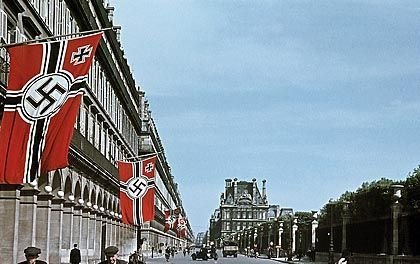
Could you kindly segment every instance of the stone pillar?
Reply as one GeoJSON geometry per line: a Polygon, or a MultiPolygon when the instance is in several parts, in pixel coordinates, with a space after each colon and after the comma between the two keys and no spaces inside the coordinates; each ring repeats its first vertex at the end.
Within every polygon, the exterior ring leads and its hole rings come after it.
{"type": "Polygon", "coordinates": [[[107,216],[106,214],[105,218],[102,218],[105,220],[106,230],[106,237],[105,246],[113,245],[112,244],[112,225],[111,220],[108,214],[107,216]]]}
{"type": "Polygon", "coordinates": [[[122,227],[121,228],[121,224],[117,219],[115,220],[116,226],[116,243],[117,247],[122,248],[122,241],[121,237],[122,233],[121,231],[122,227]]]}
{"type": "MultiPolygon", "coordinates": [[[[102,213],[99,211],[95,211],[96,215],[95,220],[96,222],[94,248],[94,255],[98,260],[101,259],[102,253],[102,248],[104,248],[104,245],[102,245],[102,223],[103,225],[102,213]]],[[[94,208],[96,207],[95,205],[94,208]]]]}
{"type": "Polygon", "coordinates": [[[36,224],[37,220],[36,216],[37,202],[37,195],[41,192],[37,189],[29,186],[25,186],[20,190],[19,221],[18,225],[19,227],[18,247],[17,249],[19,253],[18,256],[18,260],[25,260],[23,252],[26,247],[36,245],[35,237],[36,233],[36,224]]]}
{"type": "Polygon", "coordinates": [[[315,249],[316,245],[316,231],[318,227],[318,222],[316,219],[312,221],[311,226],[311,248],[314,249],[315,249]]]}
{"type": "Polygon", "coordinates": [[[79,247],[81,251],[82,261],[82,263],[86,263],[88,260],[88,249],[89,231],[91,227],[89,226],[90,222],[90,209],[84,206],[81,210],[81,216],[82,214],[81,221],[81,230],[80,245],[79,247]]]}
{"type": "Polygon", "coordinates": [[[37,206],[36,227],[36,246],[40,248],[42,252],[40,259],[45,260],[49,259],[50,243],[50,227],[51,211],[51,207],[53,195],[48,193],[40,193],[38,196],[37,206]]]}
{"type": "Polygon", "coordinates": [[[292,232],[292,253],[296,251],[296,232],[298,228],[297,223],[297,218],[295,218],[293,219],[292,232]]]}
{"type": "Polygon", "coordinates": [[[61,263],[61,249],[63,216],[63,208],[64,198],[53,198],[51,204],[51,209],[50,232],[50,252],[49,256],[48,263],[61,263]]]}
{"type": "Polygon", "coordinates": [[[65,201],[63,205],[63,221],[61,249],[66,251],[66,253],[69,252],[72,247],[73,235],[73,223],[74,207],[74,203],[70,201],[65,201]]]}
{"type": "Polygon", "coordinates": [[[393,229],[392,250],[392,254],[394,255],[398,255],[399,251],[399,226],[398,224],[399,216],[401,212],[401,206],[399,202],[399,200],[401,197],[401,191],[403,187],[403,185],[392,185],[391,187],[393,188],[394,192],[394,198],[395,202],[392,206],[392,213],[393,229]]]}
{"type": "Polygon", "coordinates": [[[96,233],[96,212],[92,210],[90,210],[89,213],[89,220],[88,218],[89,223],[88,236],[87,248],[89,253],[87,254],[90,256],[94,255],[95,243],[96,238],[97,240],[96,233]]]}
{"type": "Polygon", "coordinates": [[[283,226],[283,221],[279,221],[278,239],[277,254],[277,258],[281,257],[280,256],[280,252],[282,248],[282,235],[284,231],[283,226]]]}
{"type": "Polygon", "coordinates": [[[19,207],[20,193],[20,189],[24,186],[20,185],[0,185],[0,204],[2,205],[0,208],[0,220],[2,227],[8,227],[6,228],[0,228],[0,234],[2,241],[0,244],[0,251],[2,255],[2,263],[9,264],[14,264],[18,262],[23,254],[23,252],[18,252],[19,217],[20,208],[19,207]]]}
{"type": "Polygon", "coordinates": [[[73,217],[73,233],[72,231],[73,236],[72,238],[72,242],[70,245],[71,249],[72,247],[72,245],[76,243],[79,245],[81,244],[82,238],[82,206],[77,204],[77,205],[74,206],[73,217]]]}
{"type": "Polygon", "coordinates": [[[343,203],[343,210],[342,229],[342,242],[341,246],[342,250],[347,249],[347,226],[350,220],[349,206],[349,202],[345,201],[343,203]]]}

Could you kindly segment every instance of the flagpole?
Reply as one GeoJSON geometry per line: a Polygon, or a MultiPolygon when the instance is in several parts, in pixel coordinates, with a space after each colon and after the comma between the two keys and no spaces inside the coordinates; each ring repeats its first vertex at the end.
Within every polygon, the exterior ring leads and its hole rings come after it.
{"type": "Polygon", "coordinates": [[[22,42],[12,43],[8,44],[4,44],[0,45],[0,48],[6,48],[15,46],[19,45],[28,44],[41,41],[70,36],[77,35],[91,34],[105,31],[109,30],[113,30],[117,28],[118,27],[111,27],[107,28],[99,29],[85,31],[72,33],[54,36],[44,37],[45,38],[40,38],[29,40],[22,42]]]}
{"type": "Polygon", "coordinates": [[[134,159],[138,159],[142,157],[145,157],[155,155],[163,152],[161,151],[157,152],[155,152],[153,153],[147,154],[136,156],[131,157],[118,160],[116,161],[128,161],[134,159]]]}

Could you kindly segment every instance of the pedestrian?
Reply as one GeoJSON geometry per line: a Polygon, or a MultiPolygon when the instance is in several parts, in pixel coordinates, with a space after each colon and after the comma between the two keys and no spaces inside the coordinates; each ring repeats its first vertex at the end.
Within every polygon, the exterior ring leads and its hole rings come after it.
{"type": "Polygon", "coordinates": [[[100,264],[128,264],[126,261],[118,259],[118,253],[119,249],[117,247],[113,246],[108,246],[110,247],[105,248],[104,253],[106,257],[106,260],[99,263],[100,264]]]}
{"type": "Polygon", "coordinates": [[[19,264],[47,264],[47,262],[40,260],[38,260],[39,254],[41,254],[41,250],[39,248],[30,246],[32,247],[27,247],[24,251],[25,256],[26,260],[18,263],[19,264]]]}
{"type": "Polygon", "coordinates": [[[80,251],[77,247],[79,246],[76,244],[74,244],[74,248],[70,251],[70,263],[73,264],[79,264],[81,261],[81,256],[80,251]]]}

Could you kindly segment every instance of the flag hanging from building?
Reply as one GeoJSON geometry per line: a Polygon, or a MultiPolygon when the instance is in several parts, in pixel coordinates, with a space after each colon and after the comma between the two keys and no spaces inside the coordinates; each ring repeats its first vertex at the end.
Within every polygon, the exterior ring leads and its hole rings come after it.
{"type": "Polygon", "coordinates": [[[154,185],[156,156],[145,159],[140,162],[126,162],[118,161],[118,168],[120,180],[120,203],[122,214],[122,221],[127,224],[135,225],[139,225],[147,221],[150,221],[154,219],[155,209],[154,204],[155,190],[154,185]]]}
{"type": "Polygon", "coordinates": [[[169,230],[173,230],[174,228],[175,220],[173,215],[172,214],[171,210],[166,210],[164,211],[165,215],[165,223],[164,232],[168,232],[169,230]]]}
{"type": "Polygon", "coordinates": [[[0,184],[20,184],[33,182],[43,173],[68,166],[68,151],[74,128],[74,124],[80,107],[81,98],[89,69],[102,33],[90,35],[66,40],[24,45],[13,46],[8,49],[10,57],[10,72],[3,115],[0,128],[0,184]]]}
{"type": "Polygon", "coordinates": [[[186,219],[181,215],[183,214],[179,214],[177,221],[177,231],[178,237],[183,238],[185,238],[186,234],[186,219]]]}

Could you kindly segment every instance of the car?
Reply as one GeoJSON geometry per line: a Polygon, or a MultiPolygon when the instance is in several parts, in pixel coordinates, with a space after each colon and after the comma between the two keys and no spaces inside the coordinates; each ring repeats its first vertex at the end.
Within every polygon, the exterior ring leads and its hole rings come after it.
{"type": "Polygon", "coordinates": [[[226,241],[223,243],[223,247],[222,252],[223,257],[232,256],[237,257],[238,249],[238,244],[236,242],[232,241],[226,241]]]}
{"type": "Polygon", "coordinates": [[[200,259],[204,260],[208,260],[209,256],[208,257],[208,252],[207,248],[203,247],[204,248],[201,248],[197,251],[191,254],[192,260],[200,259]]]}
{"type": "Polygon", "coordinates": [[[204,247],[202,248],[201,248],[197,251],[191,254],[192,260],[202,259],[203,260],[207,260],[211,258],[212,258],[215,260],[217,260],[218,257],[216,252],[214,252],[211,250],[205,247],[204,247]]]}

